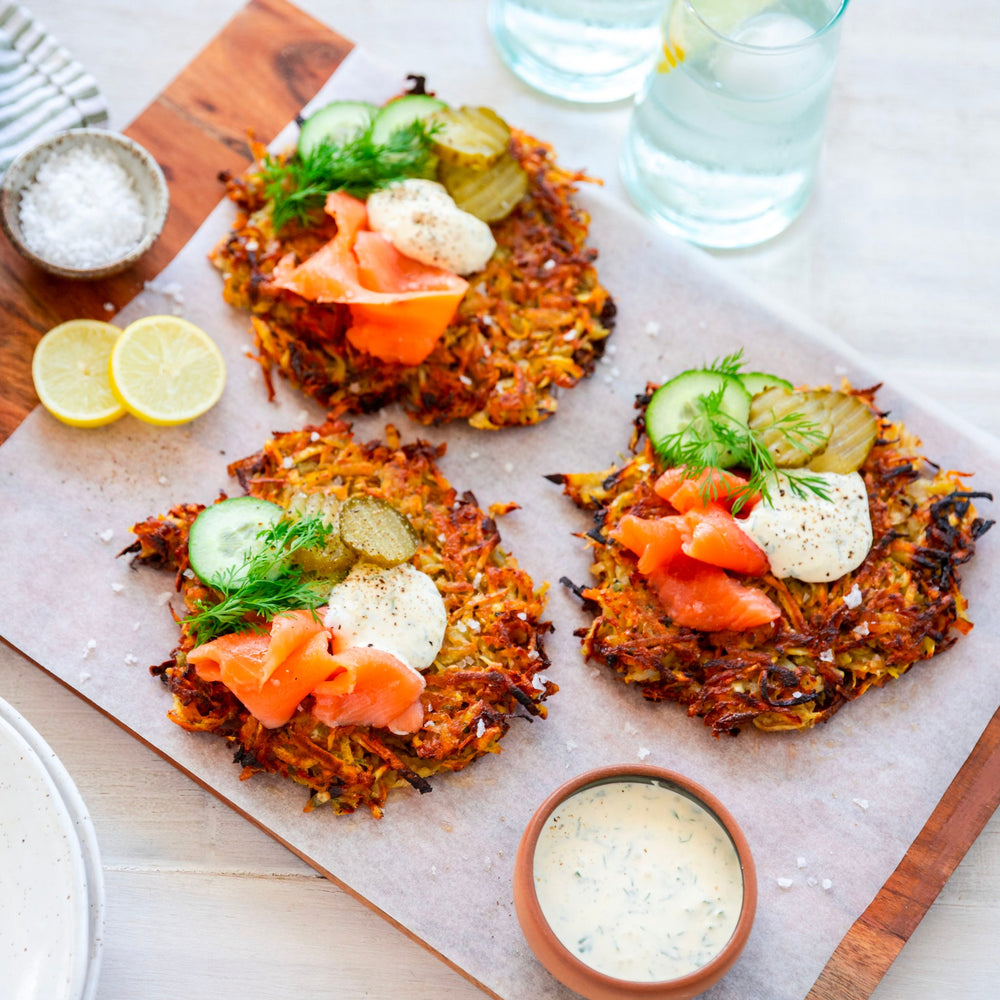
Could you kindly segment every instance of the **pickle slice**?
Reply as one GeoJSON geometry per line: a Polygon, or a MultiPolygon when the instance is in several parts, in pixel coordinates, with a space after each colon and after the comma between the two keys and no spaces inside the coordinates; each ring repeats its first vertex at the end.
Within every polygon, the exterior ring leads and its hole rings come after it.
{"type": "Polygon", "coordinates": [[[343,542],[359,556],[384,568],[389,568],[409,560],[416,551],[418,537],[409,521],[384,500],[366,495],[360,495],[349,498],[340,509],[340,531],[343,542]]]}
{"type": "Polygon", "coordinates": [[[433,135],[433,149],[442,162],[483,170],[495,163],[508,148],[510,136],[510,129],[506,122],[490,108],[463,106],[459,108],[444,108],[430,116],[428,120],[435,128],[433,135]]]}
{"type": "Polygon", "coordinates": [[[759,441],[770,453],[778,467],[795,468],[804,466],[827,446],[833,431],[833,425],[827,400],[829,393],[820,390],[800,392],[788,390],[779,386],[768,389],[754,396],[751,401],[748,425],[759,441]]]}
{"type": "Polygon", "coordinates": [[[325,548],[320,549],[297,549],[292,558],[303,570],[321,576],[336,576],[346,572],[357,559],[355,552],[346,546],[341,538],[339,523],[340,519],[340,503],[336,498],[322,493],[296,493],[289,503],[288,514],[296,518],[320,517],[334,528],[327,537],[325,548]]]}
{"type": "Polygon", "coordinates": [[[825,449],[809,461],[808,468],[813,471],[847,474],[858,470],[867,458],[878,432],[878,424],[875,416],[866,404],[858,397],[838,392],[829,392],[829,401],[833,432],[825,449]]]}
{"type": "Polygon", "coordinates": [[[492,166],[484,170],[454,164],[442,163],[439,168],[439,179],[459,208],[488,223],[499,221],[509,214],[528,190],[528,175],[509,151],[505,151],[492,166]]]}

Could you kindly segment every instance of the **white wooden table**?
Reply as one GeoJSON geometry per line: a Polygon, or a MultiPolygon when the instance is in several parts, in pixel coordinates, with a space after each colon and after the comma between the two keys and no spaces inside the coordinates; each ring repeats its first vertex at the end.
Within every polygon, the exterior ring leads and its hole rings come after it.
{"type": "MultiPolygon", "coordinates": [[[[848,10],[819,189],[804,217],[768,247],[720,255],[729,267],[832,329],[883,366],[980,427],[1000,434],[1000,236],[1000,62],[1000,23],[993,0],[868,0],[848,10]]],[[[232,995],[254,1000],[282,995],[477,1000],[482,992],[208,794],[7,647],[0,645],[0,694],[35,724],[72,774],[93,814],[108,886],[100,1000],[154,1000],[232,995]]],[[[499,107],[515,123],[553,141],[564,164],[588,168],[620,193],[615,160],[629,107],[578,109],[541,98],[509,76],[488,44],[481,0],[302,0],[300,6],[405,72],[424,72],[439,92],[499,107]]],[[[243,0],[77,0],[29,0],[28,6],[97,78],[110,102],[112,127],[132,120],[241,5],[243,0]]],[[[994,817],[876,992],[876,1000],[985,1000],[996,996],[1000,929],[1000,816],[994,817]]]]}

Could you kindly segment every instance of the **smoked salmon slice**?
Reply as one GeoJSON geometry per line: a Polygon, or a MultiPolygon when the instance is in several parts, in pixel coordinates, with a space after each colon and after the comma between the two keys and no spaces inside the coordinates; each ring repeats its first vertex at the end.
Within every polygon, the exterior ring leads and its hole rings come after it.
{"type": "Polygon", "coordinates": [[[349,307],[352,321],[346,335],[351,345],[382,360],[411,366],[423,362],[451,321],[469,283],[452,272],[423,264],[402,254],[384,237],[367,229],[367,210],[363,202],[341,191],[329,193],[324,209],[336,220],[338,228],[334,238],[297,266],[291,255],[282,258],[274,269],[271,284],[294,292],[311,301],[344,303],[349,307]]]}
{"type": "Polygon", "coordinates": [[[423,722],[423,710],[419,699],[425,685],[423,675],[393,655],[373,647],[349,647],[335,651],[333,634],[312,611],[295,611],[276,616],[270,624],[270,631],[237,633],[221,636],[190,651],[186,657],[204,681],[223,683],[265,728],[277,728],[288,722],[308,695],[315,694],[314,714],[329,725],[359,725],[386,726],[399,733],[416,731],[423,722]]]}
{"type": "Polygon", "coordinates": [[[422,675],[390,653],[371,647],[356,646],[343,649],[332,657],[354,681],[348,686],[340,677],[317,685],[314,691],[313,715],[331,727],[354,725],[383,726],[398,734],[416,731],[423,723],[423,710],[419,698],[426,684],[422,675]]]}
{"type": "Polygon", "coordinates": [[[744,585],[731,577],[722,569],[703,563],[681,553],[670,565],[654,570],[649,579],[667,615],[678,625],[709,632],[725,630],[743,631],[763,625],[780,617],[780,610],[764,593],[744,585]]]}
{"type": "Polygon", "coordinates": [[[288,615],[277,616],[272,624],[272,633],[238,633],[221,636],[190,651],[186,656],[204,681],[221,681],[266,728],[277,728],[289,721],[304,698],[322,681],[344,670],[330,652],[331,637],[320,621],[314,620],[311,612],[295,612],[288,615]],[[309,631],[303,627],[306,618],[316,626],[309,631]],[[295,621],[288,625],[285,620],[293,617],[295,621]],[[275,648],[281,652],[280,657],[274,653],[275,648]]]}
{"type": "Polygon", "coordinates": [[[725,507],[717,503],[710,503],[701,510],[690,510],[683,516],[689,527],[688,537],[682,542],[681,549],[687,556],[718,567],[751,576],[762,576],[769,571],[769,561],[763,550],[739,527],[739,523],[725,507]]]}
{"type": "Polygon", "coordinates": [[[687,477],[682,467],[668,469],[657,478],[653,487],[658,496],[670,503],[679,513],[704,509],[708,503],[722,504],[729,511],[738,497],[744,498],[739,512],[746,514],[759,500],[759,492],[748,495],[747,480],[726,470],[716,468],[706,469],[694,478],[687,477]]]}
{"type": "Polygon", "coordinates": [[[682,551],[682,546],[690,536],[689,525],[681,517],[641,518],[627,513],[609,533],[610,537],[619,542],[639,557],[638,570],[646,576],[659,566],[669,563],[682,551]]]}

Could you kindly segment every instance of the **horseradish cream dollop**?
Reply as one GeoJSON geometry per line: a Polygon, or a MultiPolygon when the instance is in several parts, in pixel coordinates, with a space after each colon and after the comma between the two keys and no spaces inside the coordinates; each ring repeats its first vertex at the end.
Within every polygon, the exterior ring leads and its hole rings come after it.
{"type": "Polygon", "coordinates": [[[354,565],[343,581],[332,588],[323,622],[340,639],[343,646],[370,646],[390,653],[416,670],[425,670],[432,664],[442,645],[447,624],[447,610],[432,578],[406,562],[388,569],[361,560],[354,565]]]}
{"type": "Polygon", "coordinates": [[[767,555],[772,573],[779,578],[792,578],[807,582],[828,582],[839,578],[858,567],[870,551],[873,539],[867,493],[863,478],[856,472],[845,475],[834,473],[809,473],[824,482],[829,499],[825,499],[808,490],[800,497],[791,491],[786,477],[780,476],[770,491],[770,501],[761,501],[739,525],[767,555]]]}
{"type": "Polygon", "coordinates": [[[703,967],[723,950],[737,926],[743,903],[744,884],[740,860],[731,838],[713,814],[691,797],[660,783],[625,779],[584,787],[566,799],[551,815],[537,838],[533,861],[534,892],[545,919],[564,946],[586,965],[606,975],[633,982],[656,982],[677,978],[703,967]]]}
{"type": "Polygon", "coordinates": [[[443,186],[437,182],[416,178],[409,178],[372,193],[366,201],[370,228],[387,238],[402,254],[428,265],[443,268],[462,275],[481,270],[493,254],[496,243],[489,225],[459,208],[443,186]]]}

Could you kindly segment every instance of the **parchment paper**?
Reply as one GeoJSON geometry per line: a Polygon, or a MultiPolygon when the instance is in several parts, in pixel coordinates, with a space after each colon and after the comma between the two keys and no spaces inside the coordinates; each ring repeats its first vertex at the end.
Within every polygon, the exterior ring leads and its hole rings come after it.
{"type": "MultiPolygon", "coordinates": [[[[558,578],[588,579],[588,557],[578,537],[590,524],[543,474],[605,468],[625,452],[636,395],[646,383],[744,346],[751,367],[773,370],[801,382],[885,382],[879,401],[924,438],[927,454],[954,468],[976,471],[972,488],[1000,488],[1000,444],[901,389],[830,334],[740,286],[710,258],[655,231],[627,206],[587,190],[602,279],[616,297],[620,315],[607,357],[593,377],[561,397],[558,416],[537,427],[486,434],[463,426],[423,429],[395,410],[355,421],[356,433],[367,439],[392,420],[408,439],[448,441],[443,468],[457,489],[472,489],[481,505],[514,499],[522,508],[500,521],[505,546],[538,581],[549,581],[551,677],[560,685],[546,721],[515,720],[501,752],[458,774],[436,778],[430,796],[402,790],[390,796],[385,819],[302,812],[304,792],[292,783],[261,776],[242,783],[224,741],[184,732],[166,719],[169,697],[146,668],[167,658],[177,639],[169,608],[172,578],[114,557],[131,539],[128,526],[179,501],[210,502],[220,489],[239,490],[225,475],[226,463],[257,450],[270,433],[321,420],[321,409],[278,381],[278,400],[269,404],[257,366],[244,355],[250,346],[247,317],[223,305],[220,279],[204,258],[228,227],[233,209],[222,203],[156,284],[169,292],[145,291],[116,321],[175,309],[210,332],[225,353],[230,377],[221,404],[188,427],[155,429],[128,417],[107,428],[87,432],[63,426],[38,408],[0,451],[0,564],[6,584],[0,626],[8,640],[337,880],[352,889],[503,998],[559,998],[571,995],[536,963],[520,933],[511,899],[511,873],[519,836],[532,811],[556,785],[591,766],[640,760],[679,770],[713,790],[742,824],[756,858],[761,888],[757,920],[744,956],[710,997],[802,998],[836,946],[899,862],[1000,703],[995,532],[987,535],[963,577],[976,627],[957,647],[864,698],[811,732],[718,738],[674,704],[649,704],[606,671],[583,662],[573,630],[586,620],[558,578]]],[[[350,96],[379,101],[401,90],[404,78],[355,50],[315,102],[350,96]]]]}

